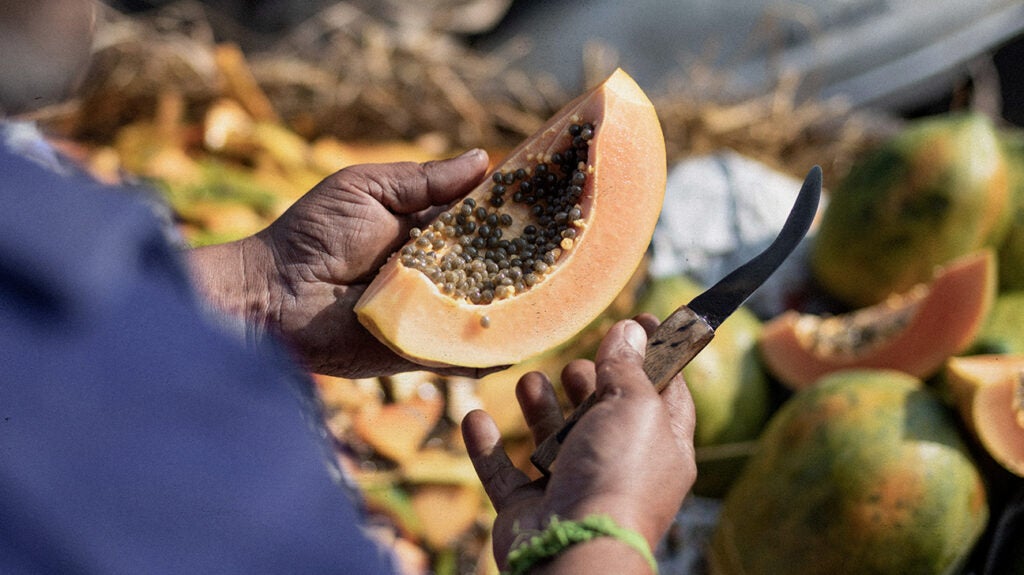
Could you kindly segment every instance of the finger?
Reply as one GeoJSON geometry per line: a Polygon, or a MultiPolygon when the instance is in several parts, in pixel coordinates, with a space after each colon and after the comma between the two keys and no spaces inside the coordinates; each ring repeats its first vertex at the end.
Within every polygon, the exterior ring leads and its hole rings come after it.
{"type": "Polygon", "coordinates": [[[449,203],[465,195],[481,182],[486,172],[488,165],[488,154],[483,150],[478,148],[470,150],[455,158],[438,161],[433,161],[422,164],[422,169],[426,176],[428,194],[431,205],[440,205],[449,203]]]}
{"type": "Polygon", "coordinates": [[[596,375],[594,363],[588,360],[578,359],[570,362],[563,369],[561,375],[561,382],[572,405],[577,406],[596,390],[596,375]]]}
{"type": "Polygon", "coordinates": [[[480,410],[475,410],[467,414],[461,425],[463,436],[470,459],[490,501],[499,513],[517,490],[530,482],[529,478],[512,464],[502,444],[500,432],[493,420],[488,414],[480,410]]]}
{"type": "Polygon", "coordinates": [[[552,433],[558,430],[565,423],[559,403],[549,379],[541,372],[529,372],[520,378],[516,387],[516,396],[527,424],[533,436],[535,444],[540,444],[552,433]]]}
{"type": "Polygon", "coordinates": [[[511,365],[505,365],[482,368],[451,366],[444,367],[426,366],[409,362],[413,367],[410,369],[431,371],[439,375],[468,377],[474,379],[480,379],[489,375],[508,369],[511,365]]]}
{"type": "Polygon", "coordinates": [[[651,336],[660,324],[660,321],[657,317],[650,313],[644,312],[634,317],[633,319],[642,326],[649,337],[651,336]]]}
{"type": "Polygon", "coordinates": [[[677,374],[660,394],[668,413],[672,434],[687,466],[679,471],[690,476],[688,480],[690,485],[695,480],[697,472],[695,458],[694,434],[696,418],[694,404],[689,390],[681,374],[677,374]]]}
{"type": "MultiPolygon", "coordinates": [[[[478,368],[450,366],[446,367],[428,366],[411,361],[394,354],[393,350],[382,344],[378,345],[374,340],[367,344],[371,348],[366,358],[369,371],[363,372],[353,371],[349,365],[349,371],[333,373],[324,371],[325,375],[337,375],[343,377],[377,377],[415,371],[428,371],[442,376],[463,377],[474,379],[480,379],[489,375],[508,369],[509,365],[486,368],[478,368]]],[[[359,355],[363,355],[362,348],[359,355]]]]}
{"type": "Polygon", "coordinates": [[[681,446],[692,448],[696,420],[695,407],[690,391],[682,375],[678,373],[669,383],[661,394],[672,424],[673,432],[681,446]]]}

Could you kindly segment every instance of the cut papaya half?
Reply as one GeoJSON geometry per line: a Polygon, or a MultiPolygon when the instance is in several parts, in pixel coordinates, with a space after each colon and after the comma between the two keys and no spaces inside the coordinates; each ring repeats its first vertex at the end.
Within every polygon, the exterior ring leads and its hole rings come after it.
{"type": "Polygon", "coordinates": [[[565,342],[596,318],[628,283],[648,247],[661,210],[666,184],[666,158],[663,134],[653,104],[629,76],[619,69],[601,84],[577,98],[552,117],[540,131],[519,145],[485,181],[426,227],[413,229],[408,243],[387,262],[354,307],[360,321],[373,334],[400,355],[427,366],[453,365],[479,367],[514,364],[565,342]]]}
{"type": "Polygon", "coordinates": [[[881,303],[845,314],[830,316],[820,316],[789,311],[767,322],[761,335],[759,348],[766,367],[782,383],[793,389],[805,388],[828,373],[851,368],[885,368],[898,370],[923,379],[937,372],[948,358],[964,350],[974,339],[993,304],[997,287],[995,258],[990,249],[981,251],[956,259],[939,269],[930,284],[919,284],[905,293],[891,296],[881,303]]]}
{"type": "Polygon", "coordinates": [[[1017,476],[1024,477],[1024,419],[1021,412],[1021,395],[1024,390],[1024,355],[981,355],[951,358],[947,364],[944,376],[955,403],[966,424],[987,452],[1002,466],[1017,476]]]}

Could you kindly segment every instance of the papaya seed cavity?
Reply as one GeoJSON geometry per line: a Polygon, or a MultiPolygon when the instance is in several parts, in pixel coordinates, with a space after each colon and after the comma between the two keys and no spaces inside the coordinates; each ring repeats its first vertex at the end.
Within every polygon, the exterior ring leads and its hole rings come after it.
{"type": "MultiPolygon", "coordinates": [[[[556,268],[560,256],[572,249],[585,223],[581,202],[584,188],[593,169],[588,163],[588,147],[596,131],[592,123],[575,120],[567,129],[565,147],[555,152],[529,156],[533,166],[494,172],[490,178],[489,189],[481,199],[469,197],[441,214],[427,227],[410,229],[409,241],[400,251],[400,264],[421,271],[445,295],[479,305],[484,305],[519,294],[538,284],[556,268]]],[[[481,326],[487,328],[490,323],[488,316],[481,316],[481,326]]]]}

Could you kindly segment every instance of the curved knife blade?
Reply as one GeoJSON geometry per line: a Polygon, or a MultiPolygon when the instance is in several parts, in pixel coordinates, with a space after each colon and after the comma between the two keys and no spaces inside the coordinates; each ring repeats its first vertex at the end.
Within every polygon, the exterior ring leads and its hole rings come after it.
{"type": "MultiPolygon", "coordinates": [[[[820,198],[822,179],[821,167],[815,166],[809,172],[778,236],[765,250],[726,276],[707,290],[676,310],[665,319],[648,341],[644,364],[645,373],[659,392],[711,341],[718,326],[744,302],[779,266],[790,255],[806,234],[816,214],[820,198]]],[[[531,457],[531,462],[543,473],[548,474],[562,443],[574,425],[597,402],[596,395],[592,394],[577,407],[562,427],[537,446],[531,457]]]]}
{"type": "Polygon", "coordinates": [[[759,254],[727,275],[707,290],[686,304],[693,312],[705,319],[712,329],[716,329],[724,320],[743,304],[756,289],[762,285],[790,254],[805,236],[817,212],[822,184],[822,170],[815,165],[808,174],[780,232],[773,242],[759,254]]]}

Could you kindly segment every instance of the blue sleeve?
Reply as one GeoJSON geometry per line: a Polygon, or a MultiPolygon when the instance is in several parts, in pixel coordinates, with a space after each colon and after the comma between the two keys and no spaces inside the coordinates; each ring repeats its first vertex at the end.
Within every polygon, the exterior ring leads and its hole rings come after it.
{"type": "Polygon", "coordinates": [[[204,317],[177,256],[148,207],[117,190],[106,189],[82,177],[62,177],[0,148],[0,573],[204,573],[391,573],[391,561],[363,534],[359,509],[329,472],[327,447],[311,426],[298,386],[309,384],[278,348],[268,344],[259,354],[228,337],[204,317]]]}

